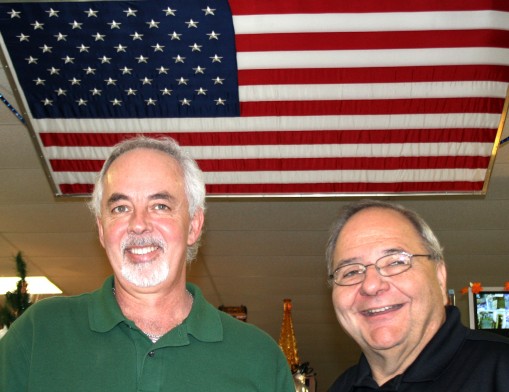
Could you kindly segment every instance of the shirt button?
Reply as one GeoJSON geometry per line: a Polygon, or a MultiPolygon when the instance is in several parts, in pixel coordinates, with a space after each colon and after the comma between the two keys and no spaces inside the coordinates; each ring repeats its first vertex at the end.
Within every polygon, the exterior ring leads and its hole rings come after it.
{"type": "Polygon", "coordinates": [[[155,351],[150,351],[148,354],[149,357],[154,357],[155,355],[155,351]]]}

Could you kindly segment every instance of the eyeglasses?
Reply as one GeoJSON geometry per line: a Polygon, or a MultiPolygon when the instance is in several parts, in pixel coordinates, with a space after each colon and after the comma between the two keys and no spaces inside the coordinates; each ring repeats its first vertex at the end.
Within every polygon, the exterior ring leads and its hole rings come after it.
{"type": "Polygon", "coordinates": [[[405,252],[399,252],[384,256],[375,261],[375,263],[366,265],[359,263],[346,264],[336,269],[329,277],[336,285],[343,286],[349,286],[359,284],[365,280],[367,268],[374,265],[376,270],[382,276],[387,277],[400,274],[410,269],[412,265],[412,259],[415,257],[424,257],[431,258],[431,255],[427,254],[417,254],[413,255],[405,252]]]}

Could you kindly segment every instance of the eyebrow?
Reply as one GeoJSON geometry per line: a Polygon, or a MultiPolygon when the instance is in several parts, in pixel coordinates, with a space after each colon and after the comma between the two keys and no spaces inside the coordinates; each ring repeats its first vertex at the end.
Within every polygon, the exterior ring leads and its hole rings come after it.
{"type": "MultiPolygon", "coordinates": [[[[149,196],[149,200],[158,200],[158,199],[170,201],[174,201],[175,199],[176,198],[167,192],[159,192],[149,196]]],[[[123,200],[127,201],[131,199],[126,195],[121,193],[114,193],[108,198],[107,202],[107,206],[123,200]]]]}
{"type": "Polygon", "coordinates": [[[117,201],[124,200],[129,200],[129,198],[124,194],[118,193],[114,193],[108,198],[107,203],[107,205],[110,205],[117,202],[117,201]]]}
{"type": "Polygon", "coordinates": [[[334,269],[337,269],[345,265],[360,263],[361,261],[361,259],[357,257],[352,257],[354,258],[344,259],[346,260],[341,260],[336,264],[334,269]]]}
{"type": "MultiPolygon", "coordinates": [[[[361,264],[362,259],[358,257],[353,257],[348,259],[342,260],[341,259],[339,263],[337,263],[335,269],[339,268],[345,265],[354,264],[361,264]]],[[[378,258],[397,253],[406,252],[408,252],[402,248],[398,247],[399,248],[392,248],[386,249],[382,252],[382,256],[378,258]]]]}

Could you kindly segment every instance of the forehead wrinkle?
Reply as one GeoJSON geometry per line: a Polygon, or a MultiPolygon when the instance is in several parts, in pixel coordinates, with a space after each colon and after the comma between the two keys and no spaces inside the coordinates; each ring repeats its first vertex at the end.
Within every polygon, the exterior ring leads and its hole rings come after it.
{"type": "Polygon", "coordinates": [[[160,192],[158,192],[149,196],[148,198],[151,200],[161,199],[164,200],[172,201],[176,199],[175,197],[168,192],[164,191],[160,192]]]}
{"type": "Polygon", "coordinates": [[[407,252],[408,251],[400,247],[396,247],[394,248],[390,248],[383,251],[384,256],[385,256],[389,255],[403,252],[407,252]]]}

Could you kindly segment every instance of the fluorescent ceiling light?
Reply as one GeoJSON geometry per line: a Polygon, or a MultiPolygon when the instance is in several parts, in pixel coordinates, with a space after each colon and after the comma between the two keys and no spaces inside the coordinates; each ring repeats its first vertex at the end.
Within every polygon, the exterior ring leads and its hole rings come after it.
{"type": "MultiPolygon", "coordinates": [[[[61,290],[44,276],[30,276],[25,279],[27,283],[27,290],[29,294],[62,294],[61,290]]],[[[20,279],[19,277],[0,277],[0,295],[5,295],[6,291],[14,292],[17,288],[17,284],[20,279]]]]}

